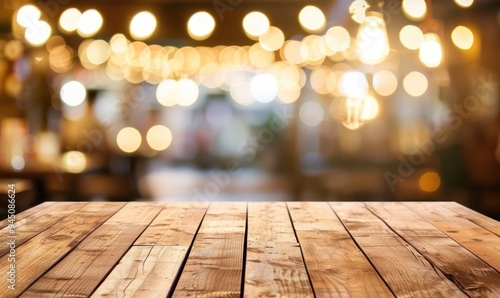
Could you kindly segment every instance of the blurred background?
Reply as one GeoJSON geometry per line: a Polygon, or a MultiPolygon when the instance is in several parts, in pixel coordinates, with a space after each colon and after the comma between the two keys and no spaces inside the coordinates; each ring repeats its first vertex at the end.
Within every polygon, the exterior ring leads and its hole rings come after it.
{"type": "Polygon", "coordinates": [[[500,215],[500,130],[499,113],[500,37],[500,2],[495,0],[390,0],[382,1],[342,0],[210,0],[42,0],[36,1],[0,0],[0,182],[17,182],[18,212],[46,200],[177,200],[196,201],[227,200],[453,200],[498,219],[500,215]]]}

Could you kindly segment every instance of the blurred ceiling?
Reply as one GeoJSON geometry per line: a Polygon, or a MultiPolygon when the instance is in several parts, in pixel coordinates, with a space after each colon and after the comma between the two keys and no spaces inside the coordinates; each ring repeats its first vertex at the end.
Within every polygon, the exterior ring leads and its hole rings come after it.
{"type": "MultiPolygon", "coordinates": [[[[241,24],[243,18],[248,12],[256,10],[264,12],[268,17],[272,25],[277,26],[284,32],[287,38],[291,38],[298,33],[306,34],[301,28],[298,22],[298,14],[305,5],[304,1],[290,0],[191,0],[184,1],[174,0],[109,0],[105,1],[93,0],[55,0],[51,1],[38,1],[37,6],[48,15],[56,15],[52,18],[48,18],[49,23],[55,25],[61,13],[67,8],[76,7],[82,11],[93,8],[98,9],[104,19],[104,24],[100,31],[94,38],[109,37],[118,32],[128,35],[129,22],[135,14],[141,11],[148,10],[156,16],[158,25],[154,34],[147,42],[169,43],[173,45],[182,45],[186,42],[197,45],[213,46],[218,45],[238,45],[253,44],[251,40],[246,37],[241,24]],[[207,40],[199,42],[192,41],[189,37],[186,29],[187,21],[192,14],[203,10],[209,12],[216,19],[216,28],[212,36],[207,40]],[[43,3],[58,3],[64,3],[57,7],[47,4],[45,10],[43,3]]],[[[0,30],[4,32],[10,32],[10,22],[13,9],[7,9],[0,12],[0,30]]],[[[327,0],[314,0],[306,3],[319,7],[325,14],[332,9],[337,1],[327,0]]],[[[3,1],[16,1],[15,7],[21,7],[21,1],[10,0],[3,1]]],[[[348,17],[347,7],[345,13],[348,17]]]]}
{"type": "MultiPolygon", "coordinates": [[[[104,19],[104,24],[100,31],[94,38],[108,38],[116,33],[123,33],[128,36],[129,22],[135,14],[141,11],[148,10],[157,16],[158,28],[148,42],[181,46],[186,44],[211,46],[220,45],[248,45],[254,43],[245,36],[241,24],[243,18],[248,12],[256,10],[264,12],[270,20],[271,24],[280,28],[288,39],[307,34],[300,26],[298,20],[299,11],[306,5],[314,5],[320,8],[325,14],[327,18],[327,28],[334,25],[357,26],[349,17],[349,7],[353,0],[312,0],[306,2],[302,0],[105,0],[41,0],[37,1],[1,0],[4,9],[0,9],[0,33],[7,35],[11,31],[10,24],[13,11],[24,4],[35,2],[45,14],[49,22],[54,28],[61,13],[67,8],[76,7],[82,11],[91,8],[98,9],[104,19]],[[216,20],[216,28],[212,36],[204,41],[194,41],[189,38],[186,28],[187,21],[192,14],[201,10],[207,11],[212,14],[216,20]]],[[[498,8],[499,0],[476,0],[473,6],[469,9],[463,9],[454,4],[452,0],[433,0],[433,16],[444,20],[463,16],[472,12],[477,12],[498,8]]],[[[386,9],[390,6],[398,12],[394,13],[397,19],[402,17],[400,9],[400,0],[386,0],[386,9]]],[[[77,35],[73,35],[76,43],[80,39],[77,35]]]]}

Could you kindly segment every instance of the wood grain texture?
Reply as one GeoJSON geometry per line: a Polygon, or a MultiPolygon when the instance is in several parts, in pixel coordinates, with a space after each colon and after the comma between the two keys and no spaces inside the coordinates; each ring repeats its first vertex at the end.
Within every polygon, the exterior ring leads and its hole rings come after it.
{"type": "MultiPolygon", "coordinates": [[[[91,202],[49,202],[17,215],[16,262],[16,291],[7,290],[7,278],[0,279],[0,297],[170,297],[393,297],[464,297],[500,297],[499,249],[498,222],[455,203],[437,202],[392,202],[346,203],[338,202],[210,203],[139,202],[123,203],[91,202]]],[[[7,272],[10,264],[6,254],[0,260],[0,271],[7,272]]],[[[0,236],[6,238],[6,229],[0,230],[0,236]]]]}
{"type": "Polygon", "coordinates": [[[386,202],[382,203],[376,202],[366,203],[370,211],[380,218],[408,243],[411,245],[422,255],[436,268],[440,270],[448,279],[452,281],[470,297],[500,297],[500,273],[442,232],[427,221],[400,203],[396,203],[386,202]]]}
{"type": "Polygon", "coordinates": [[[215,202],[210,204],[194,243],[174,293],[173,297],[240,297],[242,275],[246,222],[246,203],[215,202]]]}
{"type": "Polygon", "coordinates": [[[92,295],[91,297],[142,297],[146,298],[157,297],[166,297],[171,289],[183,261],[189,248],[188,246],[141,246],[132,246],[127,253],[104,281],[92,295]]]}
{"type": "MultiPolygon", "coordinates": [[[[60,260],[94,230],[124,205],[124,203],[112,202],[92,202],[82,208],[68,217],[37,235],[19,247],[16,252],[16,266],[17,270],[16,275],[16,290],[12,291],[7,289],[6,279],[0,279],[0,297],[16,297],[25,290],[36,280],[60,260]]],[[[0,259],[0,272],[7,272],[9,265],[7,258],[0,259]]]]}
{"type": "Polygon", "coordinates": [[[34,283],[22,296],[27,297],[88,297],[102,280],[126,252],[137,238],[160,211],[165,204],[146,202],[131,202],[126,205],[93,232],[62,260],[54,267],[34,283]]]}
{"type": "MultiPolygon", "coordinates": [[[[16,224],[24,219],[28,218],[32,216],[38,212],[50,206],[55,204],[55,202],[44,202],[24,211],[20,213],[15,215],[16,224]]],[[[0,221],[0,229],[2,229],[8,226],[9,224],[8,219],[3,219],[5,220],[0,221]]]]}
{"type": "Polygon", "coordinates": [[[275,243],[286,242],[295,244],[297,241],[291,220],[288,213],[286,203],[282,202],[252,202],[248,204],[248,231],[247,239],[248,243],[275,243]]]}
{"type": "MultiPolygon", "coordinates": [[[[83,202],[63,202],[56,204],[52,204],[30,216],[18,220],[15,224],[16,245],[19,246],[46,229],[57,223],[78,210],[87,204],[83,202]]],[[[0,239],[7,239],[10,234],[10,229],[6,227],[0,231],[0,239]]],[[[8,246],[4,245],[0,247],[0,256],[5,255],[9,250],[8,246]]]]}
{"type": "Polygon", "coordinates": [[[248,203],[248,212],[247,253],[244,292],[244,297],[314,297],[301,253],[285,203],[280,202],[268,203],[248,203]]]}
{"type": "Polygon", "coordinates": [[[309,202],[305,203],[293,202],[287,204],[291,215],[315,294],[319,297],[393,297],[393,295],[376,271],[358,248],[332,210],[327,202],[309,202]]]}
{"type": "Polygon", "coordinates": [[[440,204],[449,210],[454,212],[465,219],[466,219],[490,231],[500,237],[500,222],[479,213],[455,202],[440,202],[440,204]]]}
{"type": "Polygon", "coordinates": [[[419,253],[396,234],[382,221],[368,210],[363,203],[359,202],[344,203],[340,202],[334,202],[330,204],[353,238],[369,259],[395,295],[399,297],[467,297],[457,286],[452,283],[443,275],[436,272],[433,266],[419,253]]]}
{"type": "Polygon", "coordinates": [[[443,206],[437,204],[433,205],[415,202],[403,203],[407,207],[418,214],[447,235],[456,241],[500,272],[500,237],[469,220],[450,210],[443,206]],[[488,245],[483,244],[488,243],[488,245]]]}
{"type": "Polygon", "coordinates": [[[135,244],[127,253],[104,281],[93,295],[93,297],[161,297],[165,297],[170,292],[188,251],[193,241],[209,203],[168,203],[137,240],[135,244]]]}
{"type": "Polygon", "coordinates": [[[169,202],[151,224],[137,240],[133,245],[153,245],[172,246],[176,245],[185,246],[190,246],[194,235],[198,229],[201,221],[208,207],[208,203],[202,202],[187,202],[183,203],[169,202]]]}

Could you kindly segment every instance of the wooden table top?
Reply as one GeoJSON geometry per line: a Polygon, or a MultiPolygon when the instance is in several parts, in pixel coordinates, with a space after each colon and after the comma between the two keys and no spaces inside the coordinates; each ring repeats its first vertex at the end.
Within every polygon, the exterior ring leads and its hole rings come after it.
{"type": "Polygon", "coordinates": [[[216,202],[212,203],[112,202],[46,202],[17,215],[14,233],[10,234],[7,220],[1,221],[0,270],[4,276],[0,280],[0,297],[167,297],[460,297],[500,297],[500,223],[456,203],[448,202],[288,202],[216,202]],[[15,265],[14,280],[7,281],[11,264],[15,265]],[[15,241],[14,255],[7,242],[15,241]],[[15,291],[7,288],[15,282],[15,291]]]}

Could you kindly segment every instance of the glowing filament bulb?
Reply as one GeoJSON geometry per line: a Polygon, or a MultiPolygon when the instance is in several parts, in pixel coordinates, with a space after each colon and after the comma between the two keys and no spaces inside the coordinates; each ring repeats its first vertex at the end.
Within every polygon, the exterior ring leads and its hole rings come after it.
{"type": "Polygon", "coordinates": [[[342,102],[339,107],[339,118],[343,125],[347,128],[351,130],[355,130],[359,128],[364,124],[363,115],[363,101],[359,98],[354,98],[346,97],[342,102]]]}
{"type": "Polygon", "coordinates": [[[389,56],[390,47],[385,22],[381,13],[372,11],[366,13],[366,16],[363,22],[359,27],[356,40],[356,52],[359,60],[364,63],[374,65],[382,62],[389,56]]]}

